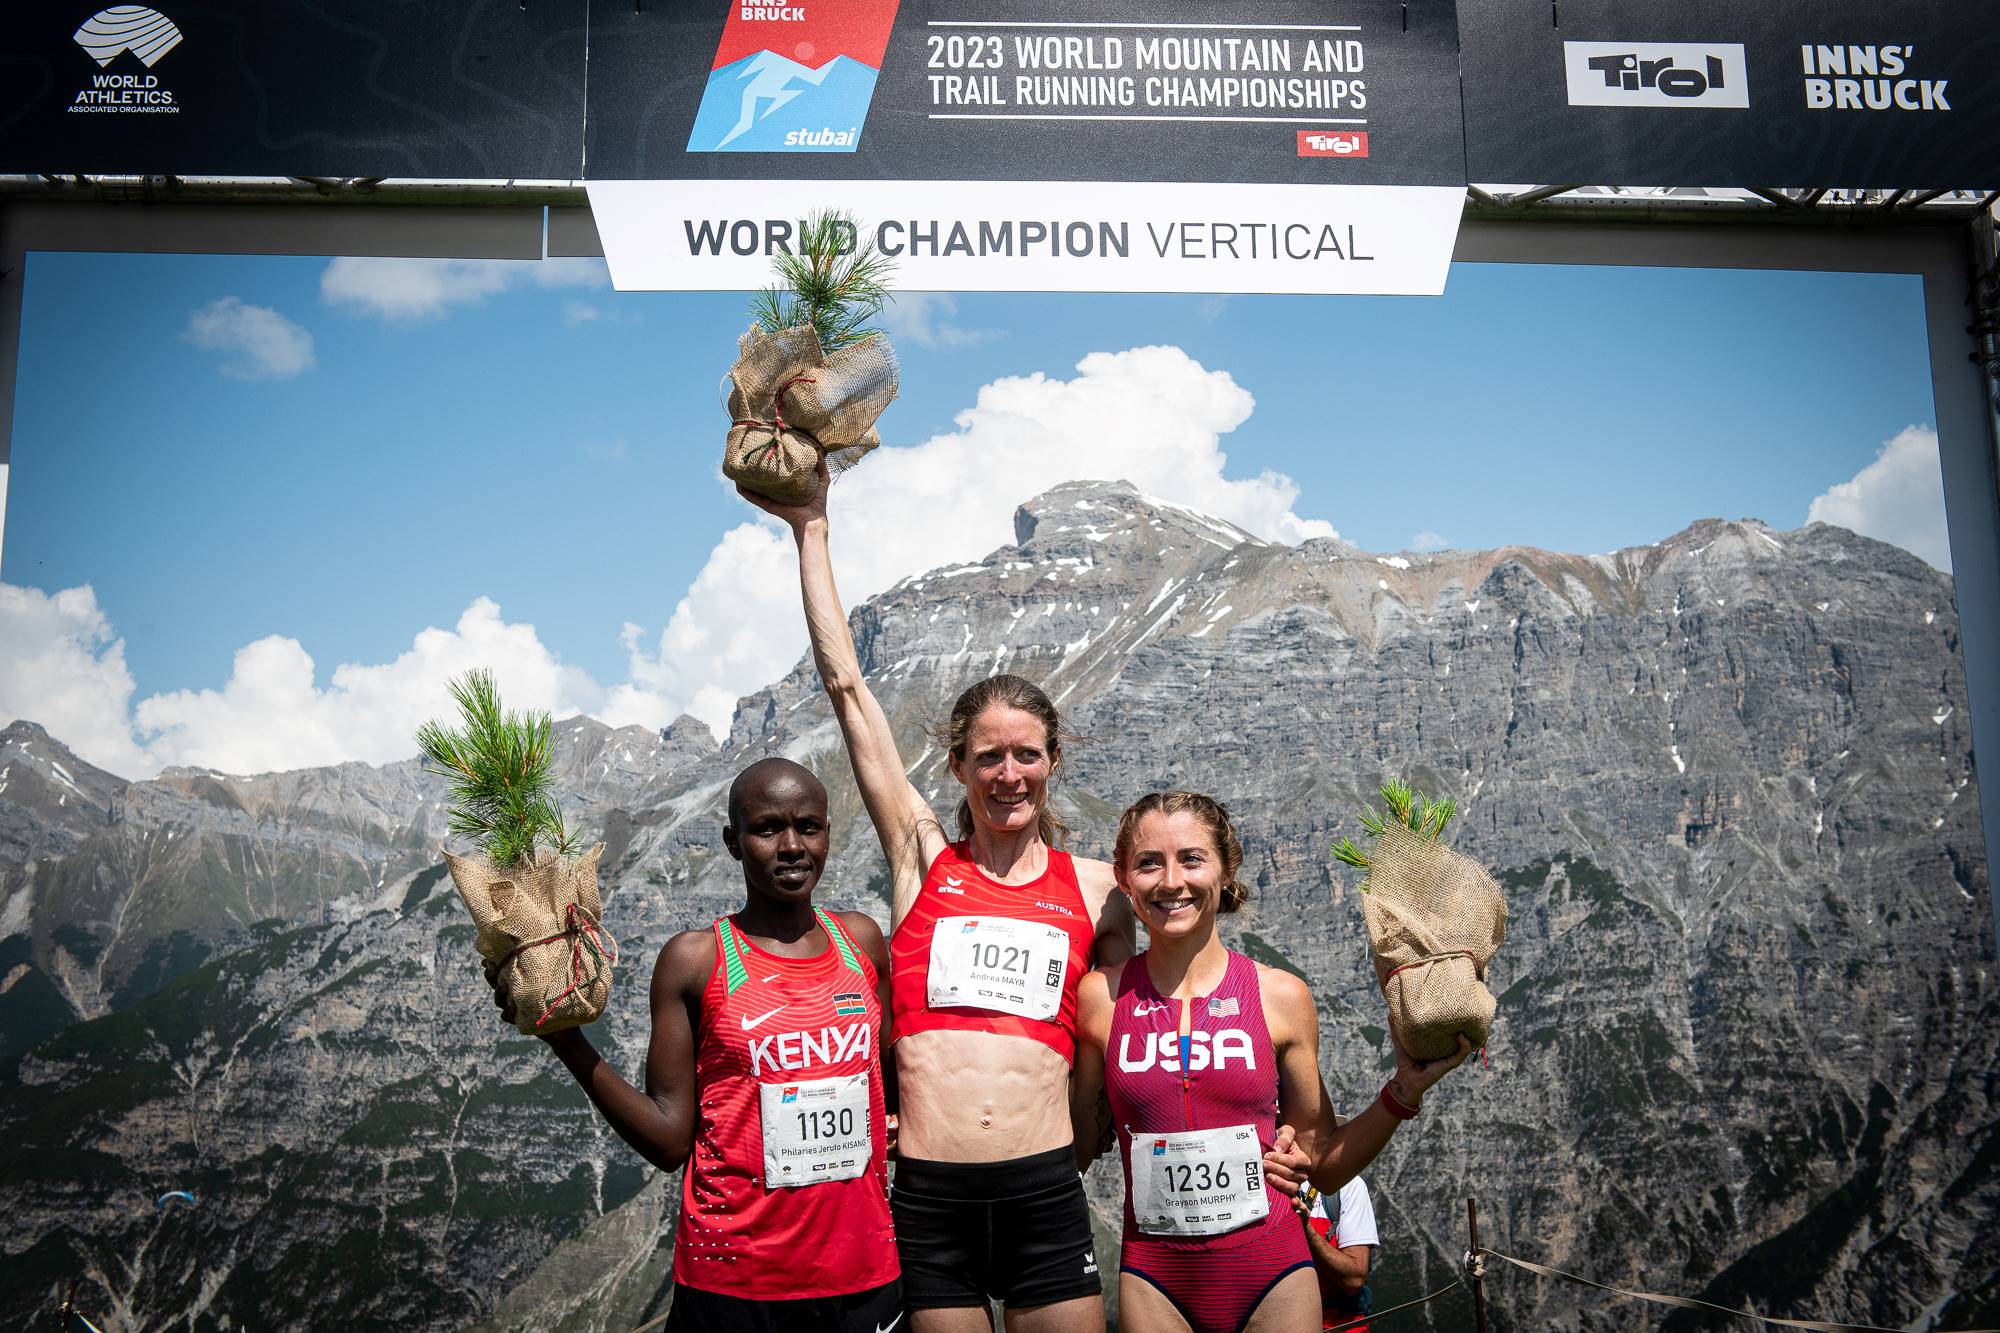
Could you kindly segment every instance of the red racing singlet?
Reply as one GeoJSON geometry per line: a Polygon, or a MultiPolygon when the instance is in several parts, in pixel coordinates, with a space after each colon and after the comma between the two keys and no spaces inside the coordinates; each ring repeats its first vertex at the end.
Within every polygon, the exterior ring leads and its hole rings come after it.
{"type": "Polygon", "coordinates": [[[787,959],[757,948],[725,916],[714,924],[718,958],[703,994],[696,1043],[697,1135],[683,1176],[681,1212],[675,1240],[674,1280],[705,1291],[761,1301],[841,1295],[885,1285],[901,1274],[887,1200],[880,1052],[881,1015],[873,966],[834,916],[814,909],[831,946],[815,958],[787,959]],[[773,1172],[797,1179],[794,1185],[766,1178],[773,1172]]]}
{"type": "Polygon", "coordinates": [[[931,865],[915,902],[891,938],[894,1037],[932,1030],[978,1031],[1025,1037],[1044,1044],[1073,1064],[1078,992],[1094,933],[1070,854],[1050,847],[1044,876],[1024,885],[1004,885],[986,875],[969,856],[967,843],[948,845],[931,865]]]}

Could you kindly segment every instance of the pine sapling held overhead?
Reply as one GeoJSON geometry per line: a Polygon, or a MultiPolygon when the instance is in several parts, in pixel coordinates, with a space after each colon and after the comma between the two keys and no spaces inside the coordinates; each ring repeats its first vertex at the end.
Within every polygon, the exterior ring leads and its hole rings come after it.
{"type": "Polygon", "coordinates": [[[844,471],[881,442],[875,423],[899,390],[897,360],[886,334],[865,327],[891,298],[887,282],[894,264],[863,240],[851,217],[823,211],[801,222],[798,252],[782,251],[772,256],[778,282],[758,295],[750,306],[754,323],[739,341],[739,357],[723,384],[724,404],[731,421],[722,469],[727,477],[748,489],[785,504],[804,504],[818,491],[817,467],[823,455],[831,472],[844,471]]]}
{"type": "Polygon", "coordinates": [[[448,685],[461,713],[456,730],[433,719],[420,727],[415,738],[429,769],[451,780],[447,825],[452,835],[470,840],[474,847],[461,855],[445,848],[442,854],[476,927],[475,949],[498,973],[513,1005],[517,1028],[526,1035],[546,1034],[594,1021],[607,1005],[617,946],[602,929],[597,867],[603,844],[578,854],[576,834],[567,827],[553,796],[554,730],[551,716],[503,710],[491,672],[476,669],[448,685]]]}

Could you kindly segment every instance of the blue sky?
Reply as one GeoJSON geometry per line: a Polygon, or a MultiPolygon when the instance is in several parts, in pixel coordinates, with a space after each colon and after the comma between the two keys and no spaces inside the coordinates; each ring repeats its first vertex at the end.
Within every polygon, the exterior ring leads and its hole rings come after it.
{"type": "MultiPolygon", "coordinates": [[[[459,271],[332,269],[325,259],[35,254],[29,264],[1,579],[48,595],[87,584],[140,700],[163,691],[221,689],[237,648],[268,635],[295,638],[325,677],[337,663],[388,663],[425,627],[449,627],[482,595],[600,686],[626,679],[632,660],[619,628],[630,621],[651,644],[729,532],[753,518],[716,472],[724,423],[716,388],[746,317],[741,295],[613,294],[592,262],[459,271]]],[[[1587,552],[1656,540],[1701,517],[1759,517],[1781,528],[1801,525],[1814,498],[1863,472],[1903,428],[1933,421],[1918,280],[1896,276],[1459,265],[1443,299],[994,295],[912,299],[895,321],[905,387],[882,424],[892,446],[952,433],[983,387],[1010,375],[1070,380],[1086,355],[1165,343],[1200,364],[1160,373],[1226,372],[1256,403],[1240,426],[1218,407],[1222,477],[1249,481],[1268,469],[1293,479],[1288,511],[1372,550],[1406,549],[1426,532],[1468,549],[1517,542],[1587,552]]]]}

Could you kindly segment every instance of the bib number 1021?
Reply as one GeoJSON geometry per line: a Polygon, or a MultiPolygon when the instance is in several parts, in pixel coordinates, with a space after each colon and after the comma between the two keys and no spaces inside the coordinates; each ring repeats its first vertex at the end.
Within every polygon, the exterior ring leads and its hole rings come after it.
{"type": "Polygon", "coordinates": [[[982,944],[975,941],[970,947],[972,962],[974,966],[1005,972],[1017,972],[1024,977],[1029,975],[1031,952],[1028,948],[991,943],[982,944]]]}
{"type": "Polygon", "coordinates": [[[1165,1179],[1169,1191],[1181,1194],[1228,1190],[1232,1188],[1232,1177],[1227,1162],[1192,1161],[1184,1163],[1170,1163],[1162,1165],[1165,1179]]]}
{"type": "Polygon", "coordinates": [[[855,1132],[855,1115],[851,1106],[796,1112],[799,1140],[809,1142],[822,1140],[851,1138],[855,1132]]]}

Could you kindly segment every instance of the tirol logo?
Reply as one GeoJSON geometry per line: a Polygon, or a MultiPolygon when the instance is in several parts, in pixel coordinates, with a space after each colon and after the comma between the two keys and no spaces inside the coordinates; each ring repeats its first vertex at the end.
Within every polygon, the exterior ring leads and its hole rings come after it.
{"type": "Polygon", "coordinates": [[[1744,46],[1738,44],[1590,42],[1564,42],[1564,60],[1570,106],[1698,108],[1748,108],[1749,94],[1744,46]]]}
{"type": "Polygon", "coordinates": [[[858,146],[897,9],[897,0],[810,0],[802,5],[732,5],[687,146],[689,152],[853,152],[858,146]]]}
{"type": "Polygon", "coordinates": [[[181,110],[172,91],[161,86],[158,77],[150,73],[112,72],[114,62],[129,61],[148,71],[184,40],[177,24],[156,10],[137,5],[119,5],[100,10],[82,23],[72,36],[75,43],[103,70],[75,94],[67,110],[77,113],[144,114],[176,114],[181,110]]]}
{"type": "Polygon", "coordinates": [[[1368,133],[1361,132],[1297,131],[1297,157],[1321,156],[1366,158],[1369,154],[1368,133]]]}

